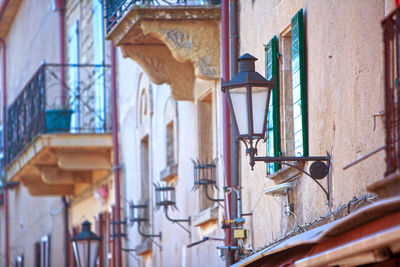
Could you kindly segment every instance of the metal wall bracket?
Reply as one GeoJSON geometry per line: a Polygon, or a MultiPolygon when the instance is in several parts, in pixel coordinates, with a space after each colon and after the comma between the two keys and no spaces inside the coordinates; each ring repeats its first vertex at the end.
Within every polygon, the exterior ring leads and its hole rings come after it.
{"type": "Polygon", "coordinates": [[[168,209],[166,206],[164,209],[166,218],[170,221],[174,223],[176,223],[189,234],[189,237],[191,237],[191,231],[182,225],[180,222],[187,222],[189,225],[190,227],[191,223],[191,218],[189,215],[188,219],[172,219],[168,214],[168,209]]]}
{"type": "Polygon", "coordinates": [[[261,157],[256,156],[258,151],[254,146],[249,146],[246,151],[250,158],[250,165],[253,171],[254,162],[261,161],[267,163],[278,163],[286,165],[294,168],[305,174],[313,180],[323,190],[326,196],[329,203],[330,197],[330,187],[329,182],[326,190],[318,180],[325,178],[329,173],[331,163],[330,156],[327,152],[327,156],[319,156],[297,157],[287,156],[275,157],[267,157],[269,156],[261,157]],[[299,162],[314,161],[310,166],[309,172],[305,171],[298,167],[293,164],[287,163],[288,162],[299,162]]]}
{"type": "Polygon", "coordinates": [[[160,231],[159,234],[148,234],[141,232],[140,225],[141,225],[139,221],[138,223],[138,233],[144,237],[148,238],[152,238],[156,237],[160,239],[161,241],[162,237],[162,233],[160,231]]]}

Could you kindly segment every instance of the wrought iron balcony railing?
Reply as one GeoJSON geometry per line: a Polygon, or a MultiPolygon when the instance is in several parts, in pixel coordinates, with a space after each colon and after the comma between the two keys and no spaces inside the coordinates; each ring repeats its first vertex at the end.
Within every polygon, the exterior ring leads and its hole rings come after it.
{"type": "Polygon", "coordinates": [[[132,6],[140,7],[144,8],[149,7],[160,7],[173,6],[177,7],[192,6],[217,6],[221,4],[221,0],[105,0],[106,13],[107,27],[107,32],[111,30],[132,6]]]}
{"type": "Polygon", "coordinates": [[[382,23],[384,44],[384,87],[385,109],[385,119],[386,141],[385,139],[386,159],[387,169],[385,174],[386,176],[397,171],[400,171],[400,95],[400,9],[397,9],[384,19],[382,23]]]}
{"type": "Polygon", "coordinates": [[[6,147],[5,164],[9,163],[38,135],[51,132],[68,132],[72,134],[85,133],[106,133],[111,131],[110,108],[108,104],[110,75],[109,66],[103,65],[85,65],[79,64],[73,65],[43,64],[37,71],[11,105],[7,108],[6,129],[6,147]],[[63,120],[61,114],[67,114],[67,119],[63,120]]]}

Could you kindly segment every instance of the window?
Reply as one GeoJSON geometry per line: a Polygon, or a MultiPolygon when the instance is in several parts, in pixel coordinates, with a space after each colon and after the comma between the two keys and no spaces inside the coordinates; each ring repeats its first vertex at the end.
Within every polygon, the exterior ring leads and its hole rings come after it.
{"type": "Polygon", "coordinates": [[[177,129],[178,124],[177,115],[177,102],[171,97],[166,100],[164,110],[164,114],[165,138],[165,152],[166,166],[160,173],[160,179],[169,183],[174,183],[177,177],[178,171],[178,154],[177,129]]]}
{"type": "MultiPolygon", "coordinates": [[[[150,204],[150,200],[149,184],[150,186],[149,163],[149,137],[147,134],[146,136],[142,138],[140,145],[140,156],[141,164],[140,169],[141,173],[140,176],[141,180],[140,184],[141,186],[141,204],[144,203],[150,204]]],[[[149,228],[150,226],[149,222],[144,222],[142,228],[145,232],[149,232],[149,228]]],[[[148,209],[151,209],[150,205],[149,205],[148,209]]]]}
{"type": "MultiPolygon", "coordinates": [[[[71,132],[76,133],[79,129],[79,100],[78,102],[79,96],[79,67],[70,67],[68,75],[69,75],[69,79],[68,84],[70,92],[69,93],[69,101],[70,107],[73,112],[71,119],[71,132]]],[[[79,25],[78,21],[74,21],[76,22],[69,28],[68,36],[69,34],[68,43],[68,51],[69,59],[68,64],[79,64],[79,29],[78,25],[79,25]]]]}
{"type": "MultiPolygon", "coordinates": [[[[212,91],[199,99],[198,104],[198,119],[199,139],[198,143],[199,159],[201,163],[210,163],[213,159],[213,118],[212,113],[213,102],[212,91]]],[[[204,210],[212,206],[213,202],[209,200],[206,196],[205,188],[206,187],[202,186],[199,191],[199,207],[200,211],[204,210]]],[[[209,189],[210,195],[214,190],[209,189]]]]}
{"type": "MultiPolygon", "coordinates": [[[[92,8],[93,14],[92,18],[93,30],[93,64],[100,65],[104,64],[104,35],[103,24],[102,9],[102,5],[101,1],[97,0],[92,0],[92,8]]],[[[105,78],[104,67],[96,67],[94,71],[94,80],[95,78],[94,86],[95,108],[95,116],[94,120],[96,132],[100,132],[104,131],[105,127],[105,89],[104,82],[105,78]]]]}
{"type": "MultiPolygon", "coordinates": [[[[267,152],[269,156],[278,156],[282,155],[293,156],[308,156],[308,142],[307,119],[306,95],[305,72],[305,54],[303,30],[303,10],[301,10],[292,18],[291,25],[279,35],[279,41],[275,35],[266,46],[266,76],[269,81],[273,76],[275,80],[275,87],[271,95],[268,118],[267,133],[268,138],[267,145],[267,152]]],[[[271,163],[267,165],[268,175],[276,172],[281,166],[276,163],[271,163]]]]}
{"type": "Polygon", "coordinates": [[[174,122],[172,121],[167,124],[166,128],[167,152],[167,165],[171,165],[175,163],[174,146],[174,122]]]}
{"type": "Polygon", "coordinates": [[[35,252],[36,258],[35,262],[37,267],[50,267],[50,235],[47,235],[42,237],[39,241],[35,243],[35,252]]]}

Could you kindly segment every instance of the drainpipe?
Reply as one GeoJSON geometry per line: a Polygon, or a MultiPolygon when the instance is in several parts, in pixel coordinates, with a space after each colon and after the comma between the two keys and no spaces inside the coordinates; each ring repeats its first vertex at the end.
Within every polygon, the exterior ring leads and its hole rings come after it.
{"type": "Polygon", "coordinates": [[[70,240],[69,235],[69,217],[68,210],[69,204],[65,196],[62,197],[62,198],[64,217],[64,242],[65,260],[65,267],[68,267],[69,265],[69,244],[70,240]]]}
{"type": "MultiPolygon", "coordinates": [[[[229,46],[230,68],[230,77],[232,77],[236,74],[238,70],[237,66],[238,50],[238,38],[239,38],[237,18],[237,8],[238,0],[229,0],[229,46]]],[[[236,138],[237,134],[235,127],[231,127],[231,146],[232,154],[231,152],[232,176],[232,186],[240,186],[239,167],[239,142],[236,138]]],[[[237,194],[232,194],[232,214],[233,218],[239,218],[241,213],[241,206],[240,199],[237,194]]],[[[236,246],[237,241],[233,239],[232,246],[236,246]]],[[[233,123],[233,118],[231,118],[231,126],[233,123]]]]}
{"type": "MultiPolygon", "coordinates": [[[[225,180],[225,187],[232,187],[231,175],[232,171],[231,166],[231,151],[230,114],[227,101],[225,93],[223,95],[222,103],[223,119],[223,144],[224,158],[225,180]]],[[[226,81],[230,81],[229,68],[229,9],[228,0],[222,0],[221,9],[221,37],[222,47],[221,51],[222,53],[222,78],[226,81]]],[[[228,220],[232,218],[230,218],[231,210],[231,194],[225,196],[225,219],[228,220]]],[[[225,229],[225,245],[230,247],[232,239],[232,230],[232,228],[225,229]]],[[[226,266],[232,265],[233,261],[233,254],[231,250],[226,250],[224,255],[227,255],[226,260],[226,266]]]]}
{"type": "MultiPolygon", "coordinates": [[[[2,82],[3,104],[3,136],[4,158],[7,155],[6,150],[7,149],[6,142],[6,123],[7,99],[6,76],[6,66],[7,68],[6,59],[6,44],[4,39],[0,38],[1,47],[2,51],[2,82]]],[[[9,266],[9,222],[8,199],[8,192],[6,187],[4,187],[4,215],[5,235],[4,233],[5,239],[5,266],[9,266]]]]}
{"type": "Polygon", "coordinates": [[[120,211],[121,213],[120,196],[120,172],[119,151],[118,128],[117,100],[116,75],[116,50],[114,46],[113,42],[111,42],[111,78],[112,100],[112,131],[113,141],[114,167],[115,189],[115,222],[118,222],[114,225],[115,233],[115,262],[117,267],[122,266],[121,239],[121,218],[120,211]]]}
{"type": "MultiPolygon", "coordinates": [[[[65,18],[65,0],[54,0],[55,7],[54,5],[55,9],[58,13],[59,25],[58,23],[59,29],[59,63],[61,64],[60,75],[61,89],[60,87],[61,103],[60,103],[62,108],[65,104],[65,69],[64,65],[65,61],[65,18]]],[[[68,203],[65,196],[63,196],[62,199],[64,215],[64,244],[65,262],[65,266],[68,267],[69,265],[69,243],[70,239],[69,234],[69,226],[68,207],[68,203]]]]}
{"type": "Polygon", "coordinates": [[[61,66],[60,72],[60,78],[61,86],[60,90],[61,100],[61,106],[62,108],[65,104],[65,66],[64,68],[65,60],[65,0],[55,0],[55,11],[58,11],[59,25],[58,23],[59,29],[59,62],[61,66]]]}

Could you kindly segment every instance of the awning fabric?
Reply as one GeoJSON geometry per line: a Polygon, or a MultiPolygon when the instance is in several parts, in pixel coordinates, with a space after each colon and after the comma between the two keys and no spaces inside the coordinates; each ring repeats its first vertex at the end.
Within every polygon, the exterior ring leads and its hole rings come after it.
{"type": "Polygon", "coordinates": [[[306,256],[311,256],[344,244],[384,230],[394,226],[400,225],[400,197],[393,197],[386,199],[380,200],[359,210],[352,214],[336,221],[331,222],[324,225],[300,234],[264,249],[232,265],[233,267],[246,266],[289,266],[298,261],[306,256]]]}

